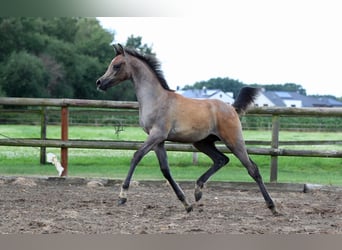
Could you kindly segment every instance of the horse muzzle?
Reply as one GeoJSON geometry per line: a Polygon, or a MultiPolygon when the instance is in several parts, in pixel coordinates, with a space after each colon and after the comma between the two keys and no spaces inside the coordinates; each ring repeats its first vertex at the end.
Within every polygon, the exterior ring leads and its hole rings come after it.
{"type": "Polygon", "coordinates": [[[108,88],[108,83],[105,83],[107,82],[100,79],[102,78],[99,78],[96,82],[97,90],[99,90],[106,91],[108,88]]]}

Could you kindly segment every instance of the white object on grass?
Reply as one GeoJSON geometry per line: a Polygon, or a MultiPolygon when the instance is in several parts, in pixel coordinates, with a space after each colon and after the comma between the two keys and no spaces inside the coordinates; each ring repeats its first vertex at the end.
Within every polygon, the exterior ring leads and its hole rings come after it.
{"type": "Polygon", "coordinates": [[[64,169],[61,164],[58,160],[57,156],[56,155],[52,153],[48,153],[47,156],[47,162],[52,163],[56,168],[58,172],[59,176],[61,176],[64,170],[64,169]]]}

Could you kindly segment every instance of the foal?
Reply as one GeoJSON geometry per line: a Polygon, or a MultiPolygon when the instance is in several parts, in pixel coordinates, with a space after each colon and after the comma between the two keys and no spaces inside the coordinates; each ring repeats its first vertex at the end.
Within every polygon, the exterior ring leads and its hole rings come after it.
{"type": "Polygon", "coordinates": [[[128,48],[124,48],[119,44],[114,46],[117,55],[111,62],[105,74],[96,81],[97,88],[104,91],[128,79],[133,82],[139,106],[139,112],[140,124],[148,136],[141,148],[137,150],[132,158],[128,174],[122,185],[119,197],[119,204],[124,204],[127,200],[127,193],[133,173],[138,163],[149,151],[154,150],[158,159],[161,171],[170,184],[179,199],[183,204],[187,212],[192,211],[192,206],[187,200],[182,190],[171,175],[164,145],[165,141],[191,143],[199,150],[212,159],[213,165],[196,181],[195,194],[195,200],[199,201],[202,196],[202,188],[209,178],[218,170],[229,162],[229,158],[215,147],[215,141],[222,141],[241,162],[246,168],[249,174],[257,183],[268,207],[273,213],[277,214],[274,204],[263,182],[257,166],[248,156],[242,134],[242,130],[239,115],[243,114],[258,94],[258,89],[247,87],[242,88],[234,104],[230,105],[218,100],[198,100],[183,97],[170,89],[160,68],[160,64],[155,57],[144,55],[128,48]]]}

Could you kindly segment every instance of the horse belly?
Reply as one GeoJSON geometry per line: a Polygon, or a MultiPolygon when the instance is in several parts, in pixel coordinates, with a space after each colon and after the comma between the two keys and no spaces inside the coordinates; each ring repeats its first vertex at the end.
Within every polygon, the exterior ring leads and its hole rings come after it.
{"type": "Polygon", "coordinates": [[[194,142],[199,141],[207,137],[209,135],[207,134],[198,134],[194,133],[182,134],[178,133],[176,134],[170,134],[167,139],[168,141],[179,142],[186,143],[190,143],[194,142]]]}
{"type": "Polygon", "coordinates": [[[168,140],[178,142],[195,142],[201,140],[205,138],[210,134],[211,134],[212,130],[211,126],[209,124],[199,123],[195,123],[191,125],[182,124],[174,126],[171,130],[168,136],[168,140]]]}

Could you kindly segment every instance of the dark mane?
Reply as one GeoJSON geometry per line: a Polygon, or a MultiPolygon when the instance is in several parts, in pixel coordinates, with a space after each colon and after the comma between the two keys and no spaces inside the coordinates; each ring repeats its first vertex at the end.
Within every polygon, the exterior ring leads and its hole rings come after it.
{"type": "Polygon", "coordinates": [[[175,90],[170,89],[170,87],[168,85],[163,73],[161,69],[161,64],[158,59],[154,56],[150,55],[144,55],[139,52],[136,50],[129,48],[125,48],[124,51],[129,54],[143,61],[150,67],[157,77],[162,87],[166,90],[174,92],[173,91],[175,90]]]}

